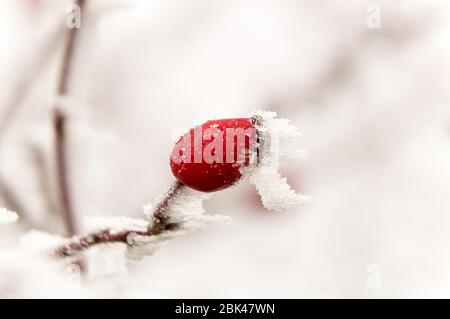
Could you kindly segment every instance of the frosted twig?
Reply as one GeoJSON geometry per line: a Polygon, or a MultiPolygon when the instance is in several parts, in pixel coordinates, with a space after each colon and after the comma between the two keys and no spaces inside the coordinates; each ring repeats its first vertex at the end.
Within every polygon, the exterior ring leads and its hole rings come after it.
{"type": "Polygon", "coordinates": [[[153,212],[153,222],[149,224],[148,231],[149,235],[156,235],[167,229],[173,229],[177,228],[177,224],[172,222],[168,213],[168,209],[170,204],[170,200],[175,197],[178,192],[185,186],[177,180],[171,186],[166,194],[159,203],[158,203],[153,212]]]}
{"type": "Polygon", "coordinates": [[[184,185],[177,181],[172,184],[172,185],[167,193],[166,193],[155,207],[151,216],[152,219],[149,224],[146,230],[126,229],[120,231],[116,231],[108,228],[81,236],[75,236],[71,238],[69,242],[53,250],[50,255],[57,257],[69,257],[74,256],[82,251],[99,244],[108,243],[124,243],[131,247],[135,242],[131,240],[131,236],[153,236],[158,235],[166,231],[176,230],[179,226],[177,222],[173,221],[168,213],[172,199],[175,198],[184,186],[184,185]]]}

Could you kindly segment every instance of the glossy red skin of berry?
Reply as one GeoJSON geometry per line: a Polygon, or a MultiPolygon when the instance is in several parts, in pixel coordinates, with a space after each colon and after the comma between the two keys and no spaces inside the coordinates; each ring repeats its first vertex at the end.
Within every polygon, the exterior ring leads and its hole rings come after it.
{"type": "MultiPolygon", "coordinates": [[[[236,183],[241,177],[240,168],[244,165],[249,165],[249,150],[251,141],[254,137],[255,131],[250,118],[236,118],[209,121],[197,127],[198,130],[201,126],[202,133],[209,129],[223,133],[223,153],[222,162],[218,162],[209,163],[202,159],[201,162],[196,162],[194,155],[201,156],[205,150],[205,147],[215,139],[215,137],[200,135],[201,139],[195,147],[195,131],[192,129],[178,140],[174,147],[170,160],[171,170],[178,181],[191,188],[204,192],[212,192],[224,189],[236,183]],[[226,140],[227,129],[242,129],[247,132],[245,137],[239,141],[236,137],[233,140],[233,148],[227,149],[226,140]],[[183,139],[190,139],[190,158],[183,147],[183,139]],[[238,161],[238,150],[246,153],[240,157],[240,161],[238,161]]],[[[218,154],[213,149],[210,154],[218,154]]],[[[221,144],[218,138],[217,143],[221,144]]]]}

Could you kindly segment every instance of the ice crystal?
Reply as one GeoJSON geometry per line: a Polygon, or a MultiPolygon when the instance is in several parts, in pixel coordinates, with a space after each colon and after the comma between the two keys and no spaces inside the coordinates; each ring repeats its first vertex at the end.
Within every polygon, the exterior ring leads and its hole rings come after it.
{"type": "Polygon", "coordinates": [[[302,149],[298,146],[298,140],[302,136],[297,127],[291,125],[289,120],[276,118],[276,112],[258,111],[251,116],[255,121],[255,126],[258,132],[259,142],[259,158],[256,166],[243,168],[241,171],[247,178],[250,182],[254,184],[265,208],[272,211],[281,211],[289,209],[297,205],[309,202],[311,197],[305,195],[297,194],[289,185],[286,178],[282,177],[278,172],[279,164],[279,159],[300,158],[306,158],[306,151],[302,149]]]}

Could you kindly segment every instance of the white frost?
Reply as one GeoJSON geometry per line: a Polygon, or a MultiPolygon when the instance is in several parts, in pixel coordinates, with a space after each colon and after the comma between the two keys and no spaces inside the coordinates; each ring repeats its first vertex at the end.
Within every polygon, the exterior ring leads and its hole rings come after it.
{"type": "Polygon", "coordinates": [[[279,174],[277,170],[270,166],[261,166],[246,171],[245,173],[250,182],[254,184],[265,208],[271,211],[279,212],[281,211],[288,210],[298,205],[308,203],[311,201],[310,196],[306,195],[298,194],[293,190],[287,182],[287,179],[279,174]]]}
{"type": "Polygon", "coordinates": [[[174,197],[169,200],[168,211],[166,212],[171,219],[171,222],[178,223],[184,230],[193,230],[214,223],[228,222],[230,220],[228,216],[214,215],[206,215],[203,205],[203,201],[209,198],[209,194],[197,191],[187,187],[182,187],[174,197]]]}
{"type": "Polygon", "coordinates": [[[170,223],[176,223],[179,227],[174,230],[166,231],[156,235],[149,236],[136,234],[146,231],[151,223],[156,222],[153,215],[153,210],[163,198],[164,196],[156,200],[155,204],[149,204],[144,207],[144,213],[148,219],[144,219],[124,217],[109,217],[91,218],[85,219],[84,225],[88,232],[92,232],[107,229],[112,233],[117,233],[123,231],[128,231],[132,232],[127,236],[128,247],[122,243],[106,244],[91,248],[87,255],[90,261],[96,263],[95,274],[97,275],[103,273],[124,273],[123,261],[132,262],[138,261],[145,257],[151,256],[165,244],[168,240],[185,235],[187,233],[210,225],[230,222],[229,216],[211,215],[206,215],[203,206],[203,201],[210,196],[204,193],[193,190],[187,187],[182,187],[178,191],[169,201],[167,207],[163,213],[170,218],[170,223]],[[92,257],[101,251],[105,258],[101,259],[92,257]],[[116,260],[120,267],[113,269],[111,260],[116,260]]]}
{"type": "Polygon", "coordinates": [[[147,204],[142,207],[144,215],[148,218],[150,218],[153,212],[154,207],[153,204],[149,203],[147,204]]]}
{"type": "Polygon", "coordinates": [[[298,194],[291,188],[286,179],[278,173],[279,163],[280,159],[301,158],[306,158],[307,154],[305,150],[301,149],[298,144],[299,138],[302,136],[298,128],[290,124],[288,119],[278,119],[275,112],[257,111],[252,114],[252,117],[257,119],[255,126],[258,131],[259,141],[259,161],[257,165],[253,167],[248,167],[241,169],[242,174],[256,187],[265,208],[272,211],[281,211],[290,209],[298,205],[310,202],[310,196],[298,194]]]}
{"type": "Polygon", "coordinates": [[[97,231],[103,229],[110,229],[111,234],[115,234],[125,230],[138,232],[146,230],[148,225],[148,221],[144,219],[126,217],[124,216],[118,216],[116,217],[95,217],[85,218],[83,222],[86,229],[90,232],[97,231]]]}
{"type": "Polygon", "coordinates": [[[21,237],[19,243],[19,251],[22,252],[33,253],[31,254],[38,253],[45,253],[51,250],[51,249],[67,242],[67,239],[62,237],[45,232],[36,230],[31,230],[31,231],[22,236],[21,237]]]}
{"type": "Polygon", "coordinates": [[[5,208],[0,208],[0,224],[4,224],[15,223],[18,219],[18,214],[5,208]]]}
{"type": "Polygon", "coordinates": [[[292,159],[294,158],[307,159],[307,152],[299,146],[299,141],[302,135],[298,128],[290,123],[290,119],[284,119],[276,118],[277,114],[276,112],[263,111],[257,111],[252,114],[253,117],[259,118],[259,123],[255,124],[260,136],[260,151],[262,151],[264,164],[278,165],[278,159],[292,159]]]}
{"type": "MultiPolygon", "coordinates": [[[[188,233],[210,225],[228,223],[232,220],[228,216],[216,215],[207,215],[203,206],[203,201],[209,198],[210,195],[183,186],[174,197],[169,200],[168,207],[165,213],[170,217],[170,221],[179,225],[176,230],[163,232],[154,236],[143,236],[135,234],[129,237],[129,242],[133,242],[131,248],[127,250],[127,256],[130,261],[138,261],[143,258],[152,255],[164,245],[167,241],[184,235],[188,233]]],[[[152,214],[149,219],[150,223],[154,222],[152,214]]]]}

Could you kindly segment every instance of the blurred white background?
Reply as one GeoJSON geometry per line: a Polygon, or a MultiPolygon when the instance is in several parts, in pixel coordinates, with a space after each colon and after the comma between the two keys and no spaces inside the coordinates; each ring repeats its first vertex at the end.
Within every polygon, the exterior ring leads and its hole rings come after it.
{"type": "MultiPolygon", "coordinates": [[[[103,284],[115,287],[101,294],[107,297],[267,297],[450,297],[450,78],[450,5],[448,1],[404,1],[198,0],[87,0],[65,107],[69,115],[70,183],[78,223],[86,217],[125,215],[134,217],[142,215],[141,207],[161,194],[174,179],[168,165],[174,129],[187,128],[209,119],[245,116],[254,109],[276,110],[282,118],[289,118],[303,132],[302,146],[308,150],[309,160],[285,163],[282,171],[294,188],[313,197],[313,204],[280,215],[264,211],[252,186],[243,183],[231,189],[214,194],[206,204],[207,212],[233,216],[232,225],[215,227],[174,240],[155,255],[130,268],[127,275],[103,284]],[[379,9],[381,27],[369,27],[372,16],[379,9]]],[[[56,205],[52,147],[51,112],[56,99],[55,90],[62,53],[68,2],[59,0],[0,0],[0,178],[17,197],[23,208],[20,227],[0,226],[0,243],[3,250],[14,250],[21,234],[32,228],[65,235],[56,205]]],[[[25,283],[24,289],[5,293],[20,296],[60,296],[57,291],[25,283]]],[[[14,272],[21,267],[2,265],[14,272]]]]}

